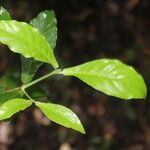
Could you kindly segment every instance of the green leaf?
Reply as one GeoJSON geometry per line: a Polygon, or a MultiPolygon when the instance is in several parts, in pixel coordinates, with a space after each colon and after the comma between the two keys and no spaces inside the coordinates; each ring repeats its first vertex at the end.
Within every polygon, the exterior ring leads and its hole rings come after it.
{"type": "Polygon", "coordinates": [[[20,84],[19,78],[21,77],[17,76],[18,77],[14,76],[18,73],[15,74],[11,69],[11,72],[7,71],[7,73],[3,75],[3,76],[0,80],[0,93],[2,93],[6,92],[11,89],[18,87],[20,84]]]}
{"type": "Polygon", "coordinates": [[[26,58],[21,56],[22,70],[21,75],[21,79],[24,84],[26,84],[30,82],[33,78],[36,72],[42,64],[42,63],[31,58],[26,58]]]}
{"type": "Polygon", "coordinates": [[[141,99],[146,97],[147,90],[143,79],[141,75],[136,72],[132,67],[128,66],[117,60],[109,59],[100,59],[102,60],[97,60],[93,61],[77,66],[71,68],[67,68],[62,71],[62,75],[63,74],[67,76],[74,76],[80,79],[86,83],[99,91],[101,91],[105,93],[106,94],[124,99],[133,99],[131,98],[141,99]]]}
{"type": "Polygon", "coordinates": [[[51,64],[53,67],[57,68],[58,66],[58,64],[56,60],[52,50],[49,44],[45,38],[36,28],[34,28],[26,23],[24,22],[19,22],[12,20],[10,21],[0,21],[0,41],[4,44],[8,45],[9,48],[14,52],[19,53],[28,58],[32,57],[37,60],[51,64]]]}
{"type": "Polygon", "coordinates": [[[4,81],[0,80],[0,93],[6,92],[5,91],[5,90],[7,86],[4,81]]]}
{"type": "Polygon", "coordinates": [[[51,104],[53,103],[47,103],[35,102],[36,106],[38,106],[45,115],[51,120],[61,125],[66,127],[71,128],[84,134],[85,134],[85,131],[78,117],[69,109],[61,105],[51,104]]]}
{"type": "Polygon", "coordinates": [[[32,103],[31,101],[19,98],[15,98],[17,99],[13,99],[6,102],[0,106],[0,120],[8,119],[9,118],[14,114],[25,109],[31,105],[32,103]]]}
{"type": "Polygon", "coordinates": [[[11,78],[10,76],[8,72],[6,72],[8,73],[4,75],[0,80],[0,106],[5,102],[11,99],[18,98],[22,98],[23,96],[19,90],[15,89],[18,85],[17,85],[16,81],[17,83],[17,79],[13,77],[13,72],[11,72],[11,78]],[[16,90],[11,90],[14,89],[16,90]]]}
{"type": "Polygon", "coordinates": [[[11,18],[8,12],[5,8],[1,7],[0,10],[0,20],[11,20],[11,18]]]}
{"type": "MultiPolygon", "coordinates": [[[[45,37],[53,49],[55,48],[57,36],[57,25],[56,27],[57,22],[56,20],[54,11],[50,11],[46,10],[46,11],[41,12],[37,17],[33,19],[30,23],[33,27],[37,28],[41,34],[45,37]]],[[[26,59],[28,58],[21,57],[22,67],[22,71],[21,78],[23,83],[28,83],[33,79],[34,75],[39,68],[43,63],[42,63],[31,58],[26,59]]]]}
{"type": "Polygon", "coordinates": [[[17,89],[16,91],[12,91],[8,92],[0,93],[0,106],[7,101],[11,99],[18,98],[22,98],[23,96],[17,89]]]}
{"type": "Polygon", "coordinates": [[[51,10],[47,10],[42,12],[39,15],[31,21],[31,25],[36,28],[41,32],[44,37],[45,35],[45,37],[51,46],[53,50],[54,49],[56,45],[57,35],[57,22],[54,11],[53,10],[49,11],[51,10]]]}

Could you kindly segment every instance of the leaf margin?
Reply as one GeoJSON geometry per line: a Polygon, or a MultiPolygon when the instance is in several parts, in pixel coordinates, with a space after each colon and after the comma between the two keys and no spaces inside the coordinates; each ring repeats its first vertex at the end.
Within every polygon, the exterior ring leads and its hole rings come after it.
{"type": "MultiPolygon", "coordinates": [[[[91,61],[84,63],[83,64],[68,68],[63,69],[61,73],[59,74],[62,74],[66,76],[73,76],[78,78],[85,83],[97,90],[102,92],[110,96],[112,96],[120,98],[125,100],[136,99],[145,99],[147,94],[147,88],[145,82],[143,78],[133,67],[126,64],[116,59],[112,59],[102,58],[104,59],[99,59],[91,61]],[[81,70],[77,67],[81,67],[85,65],[85,66],[89,64],[90,63],[96,62],[97,61],[105,61],[106,63],[110,61],[110,62],[113,61],[117,64],[117,63],[122,65],[125,68],[123,69],[127,68],[131,71],[132,71],[136,74],[139,79],[140,81],[141,79],[141,83],[143,87],[143,88],[140,92],[142,93],[141,96],[135,96],[131,94],[132,95],[127,96],[123,95],[125,96],[119,96],[115,94],[112,94],[108,92],[105,92],[105,89],[101,90],[102,89],[98,89],[93,86],[89,83],[87,83],[86,80],[85,82],[83,78],[81,79],[82,78],[78,77],[78,75],[75,75],[75,71],[78,70],[76,71],[81,70]]],[[[91,65],[91,70],[95,65],[94,63],[92,67],[91,65]]]]}
{"type": "MultiPolygon", "coordinates": [[[[80,120],[74,112],[68,108],[62,105],[50,103],[46,103],[38,102],[36,100],[35,104],[45,115],[46,116],[51,120],[56,123],[65,127],[73,129],[83,134],[85,134],[85,130],[80,120]],[[68,124],[64,121],[60,121],[58,118],[58,117],[54,116],[53,116],[50,114],[46,114],[45,109],[45,105],[48,109],[48,107],[50,108],[55,107],[57,111],[58,110],[60,109],[64,110],[63,112],[60,112],[64,114],[65,113],[64,111],[69,111],[67,112],[71,114],[67,115],[70,117],[69,115],[72,115],[74,118],[74,123],[70,125],[68,124]],[[76,122],[79,122],[77,123],[76,124],[75,126],[75,121],[76,122]],[[55,118],[57,119],[54,119],[55,118]]],[[[61,118],[63,117],[60,113],[59,115],[61,115],[60,118],[63,119],[61,118]]],[[[56,115],[57,115],[59,114],[55,114],[56,115]]]]}

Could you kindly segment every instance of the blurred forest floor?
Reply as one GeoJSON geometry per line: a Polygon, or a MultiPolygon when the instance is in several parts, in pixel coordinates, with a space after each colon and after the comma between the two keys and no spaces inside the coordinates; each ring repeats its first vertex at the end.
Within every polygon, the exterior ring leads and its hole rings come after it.
{"type": "MultiPolygon", "coordinates": [[[[32,0],[28,1],[24,0],[9,0],[7,1],[1,0],[0,4],[8,10],[14,19],[20,20],[28,22],[43,10],[50,9],[54,9],[58,22],[58,37],[57,46],[55,52],[62,67],[67,67],[77,65],[92,60],[100,58],[114,58],[119,59],[126,63],[131,65],[139,71],[143,76],[147,84],[148,90],[148,95],[146,100],[138,100],[122,101],[116,98],[107,96],[95,90],[76,79],[60,77],[55,77],[36,86],[32,89],[34,94],[39,96],[41,94],[41,100],[49,99],[51,102],[62,104],[69,107],[78,115],[85,127],[87,134],[83,135],[74,131],[62,127],[50,121],[37,109],[33,107],[24,112],[19,113],[8,122],[0,122],[0,150],[150,150],[150,90],[150,26],[150,0],[71,0],[67,1],[63,0],[51,0],[47,1],[39,0],[32,0]],[[40,89],[43,92],[39,93],[40,89]]],[[[0,45],[0,72],[2,76],[6,74],[16,81],[15,79],[20,75],[20,63],[19,56],[10,52],[4,45],[0,45]]],[[[37,77],[43,74],[46,74],[47,66],[43,66],[38,72],[37,77]]]]}

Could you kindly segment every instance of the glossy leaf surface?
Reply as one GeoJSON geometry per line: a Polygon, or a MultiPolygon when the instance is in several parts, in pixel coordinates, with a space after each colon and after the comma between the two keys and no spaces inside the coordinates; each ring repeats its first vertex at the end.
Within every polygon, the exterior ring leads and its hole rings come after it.
{"type": "Polygon", "coordinates": [[[58,65],[52,50],[49,44],[46,39],[42,35],[36,28],[34,28],[26,23],[22,22],[18,22],[13,20],[9,21],[0,21],[0,42],[2,42],[4,44],[8,45],[9,48],[14,52],[19,53],[28,58],[32,57],[37,60],[51,64],[53,67],[57,68],[58,66],[58,65]]]}
{"type": "Polygon", "coordinates": [[[0,20],[11,20],[11,18],[8,12],[5,8],[1,7],[0,8],[0,20]]]}
{"type": "Polygon", "coordinates": [[[51,46],[53,50],[55,48],[57,37],[57,22],[54,11],[47,10],[42,12],[39,15],[31,21],[31,25],[36,28],[41,32],[44,37],[45,35],[45,37],[51,46]]]}
{"type": "Polygon", "coordinates": [[[17,98],[15,99],[13,99],[6,102],[0,106],[0,120],[3,120],[9,118],[14,114],[25,109],[31,105],[32,103],[31,101],[23,99],[17,98]]]}
{"type": "Polygon", "coordinates": [[[78,117],[69,109],[61,105],[54,104],[50,103],[46,103],[36,102],[36,106],[38,106],[45,115],[51,120],[61,125],[66,127],[71,128],[82,133],[85,133],[84,129],[78,117]]]}
{"type": "Polygon", "coordinates": [[[93,61],[77,66],[71,68],[67,68],[62,71],[62,75],[63,74],[67,76],[75,76],[94,88],[107,94],[113,96],[118,97],[124,99],[133,99],[131,98],[141,99],[146,97],[147,90],[143,79],[141,75],[136,72],[132,67],[128,66],[117,60],[109,59],[100,59],[102,60],[97,60],[93,61]]]}
{"type": "MultiPolygon", "coordinates": [[[[56,20],[54,11],[50,11],[46,10],[46,11],[41,12],[37,17],[32,20],[31,20],[30,24],[34,27],[38,29],[41,34],[45,37],[53,49],[55,48],[57,36],[57,22],[56,20]]],[[[22,71],[21,78],[23,83],[28,83],[33,79],[34,75],[39,68],[43,63],[35,60],[31,58],[29,58],[21,57],[22,67],[22,71]]]]}

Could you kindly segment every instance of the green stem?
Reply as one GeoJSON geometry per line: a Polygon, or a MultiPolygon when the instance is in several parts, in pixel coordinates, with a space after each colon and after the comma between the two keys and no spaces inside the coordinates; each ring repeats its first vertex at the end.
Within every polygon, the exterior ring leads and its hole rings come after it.
{"type": "Polygon", "coordinates": [[[0,94],[7,93],[13,92],[21,89],[20,88],[20,87],[15,88],[10,90],[8,90],[5,92],[4,92],[0,94]]]}
{"type": "Polygon", "coordinates": [[[16,88],[6,91],[5,93],[14,92],[12,91],[17,91],[17,90],[23,93],[33,102],[35,102],[28,94],[25,90],[27,88],[45,79],[55,74],[59,74],[62,70],[60,69],[59,69],[52,71],[52,72],[37,79],[29,83],[16,88]]]}
{"type": "Polygon", "coordinates": [[[26,89],[22,89],[22,92],[33,102],[35,102],[29,95],[25,90],[26,89]]]}
{"type": "Polygon", "coordinates": [[[61,71],[61,69],[56,69],[58,70],[55,70],[52,72],[37,79],[29,83],[22,86],[23,91],[24,90],[29,87],[47,78],[55,74],[59,74],[61,71]]]}

